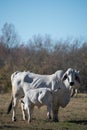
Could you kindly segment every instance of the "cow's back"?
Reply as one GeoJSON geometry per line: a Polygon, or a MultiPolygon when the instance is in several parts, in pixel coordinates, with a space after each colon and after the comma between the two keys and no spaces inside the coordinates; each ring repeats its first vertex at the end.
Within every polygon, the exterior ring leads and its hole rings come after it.
{"type": "Polygon", "coordinates": [[[20,72],[16,73],[16,72],[11,75],[11,79],[12,89],[13,96],[21,97],[24,96],[24,91],[23,87],[24,81],[25,78],[27,73],[24,71],[25,72],[20,72]]]}

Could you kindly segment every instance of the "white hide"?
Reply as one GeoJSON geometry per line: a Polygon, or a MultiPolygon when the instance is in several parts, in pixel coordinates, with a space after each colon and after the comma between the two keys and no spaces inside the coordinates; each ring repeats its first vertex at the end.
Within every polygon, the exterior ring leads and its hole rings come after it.
{"type": "Polygon", "coordinates": [[[13,105],[14,103],[13,108],[13,115],[12,120],[15,121],[16,117],[16,107],[18,99],[19,99],[24,96],[27,91],[29,91],[29,89],[44,88],[49,88],[54,92],[53,94],[52,105],[53,103],[52,107],[53,115],[53,120],[58,120],[58,110],[60,106],[63,107],[64,107],[69,103],[70,99],[71,88],[75,85],[76,81],[76,75],[79,82],[80,81],[79,79],[79,75],[76,70],[69,68],[65,73],[61,70],[55,72],[54,74],[50,75],[41,75],[29,72],[30,71],[18,72],[18,71],[12,74],[11,78],[12,86],[12,95],[13,105]]]}
{"type": "Polygon", "coordinates": [[[26,110],[28,115],[28,122],[30,122],[32,117],[31,117],[33,109],[34,109],[34,106],[37,106],[39,108],[44,105],[48,106],[47,107],[48,114],[48,118],[51,118],[51,111],[52,97],[52,93],[50,89],[48,88],[38,88],[36,89],[31,89],[25,93],[25,96],[22,100],[24,104],[24,110],[26,110]]]}

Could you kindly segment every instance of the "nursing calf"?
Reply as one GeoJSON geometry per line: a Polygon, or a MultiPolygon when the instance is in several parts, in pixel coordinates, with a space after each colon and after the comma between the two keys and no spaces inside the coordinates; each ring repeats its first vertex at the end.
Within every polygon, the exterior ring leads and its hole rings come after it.
{"type": "Polygon", "coordinates": [[[51,112],[52,98],[52,93],[50,89],[48,88],[39,88],[35,89],[31,89],[25,93],[25,97],[21,100],[24,105],[25,114],[26,112],[28,116],[28,123],[31,122],[33,109],[34,109],[34,106],[37,106],[39,108],[44,105],[48,106],[47,107],[47,115],[50,120],[51,118],[51,112]]]}

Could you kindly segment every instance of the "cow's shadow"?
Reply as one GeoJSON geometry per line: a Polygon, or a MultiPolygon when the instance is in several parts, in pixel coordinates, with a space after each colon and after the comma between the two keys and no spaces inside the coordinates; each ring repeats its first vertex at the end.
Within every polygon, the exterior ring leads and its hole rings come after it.
{"type": "Polygon", "coordinates": [[[72,121],[67,121],[71,123],[80,124],[87,125],[87,120],[70,120],[72,121]]]}
{"type": "Polygon", "coordinates": [[[0,129],[6,129],[7,128],[15,129],[19,128],[14,126],[8,125],[2,125],[4,126],[0,126],[0,129]]]}

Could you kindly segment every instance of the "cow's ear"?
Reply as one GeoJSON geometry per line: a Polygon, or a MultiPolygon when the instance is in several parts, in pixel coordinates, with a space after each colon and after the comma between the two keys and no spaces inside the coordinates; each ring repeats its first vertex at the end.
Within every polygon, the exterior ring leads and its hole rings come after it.
{"type": "Polygon", "coordinates": [[[62,81],[65,81],[67,78],[67,74],[65,72],[62,78],[62,81]]]}
{"type": "Polygon", "coordinates": [[[79,83],[81,83],[80,78],[80,77],[76,72],[75,76],[75,80],[79,83]]]}
{"type": "Polygon", "coordinates": [[[24,102],[21,98],[21,103],[25,104],[24,103],[24,102]]]}

